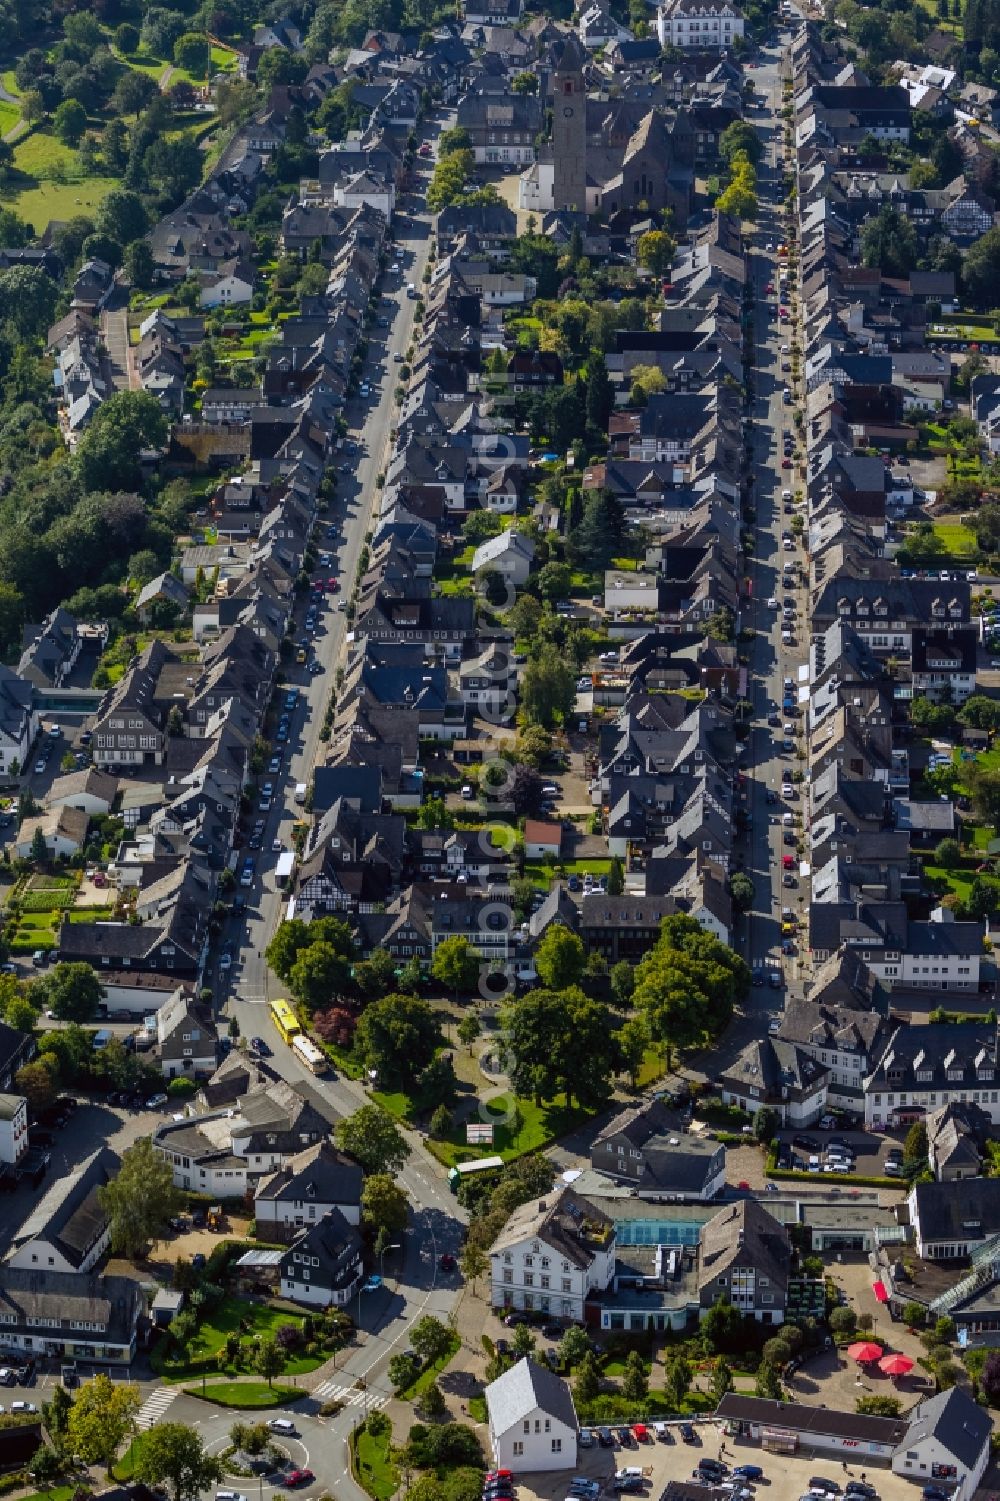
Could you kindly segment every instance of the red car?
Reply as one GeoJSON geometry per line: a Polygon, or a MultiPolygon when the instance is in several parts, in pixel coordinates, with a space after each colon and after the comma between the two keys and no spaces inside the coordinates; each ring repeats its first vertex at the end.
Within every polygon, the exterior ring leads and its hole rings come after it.
{"type": "Polygon", "coordinates": [[[303,1469],[294,1469],[285,1476],[285,1484],[289,1486],[298,1486],[312,1483],[315,1479],[314,1473],[310,1469],[307,1468],[303,1469]]]}
{"type": "Polygon", "coordinates": [[[339,579],[332,577],[327,579],[327,585],[330,591],[335,592],[339,592],[340,588],[339,579]]]}
{"type": "Polygon", "coordinates": [[[773,294],[775,289],[773,282],[768,282],[766,286],[765,290],[767,294],[773,294]]]}
{"type": "Polygon", "coordinates": [[[794,857],[790,855],[784,855],[782,859],[783,869],[790,870],[794,869],[795,863],[794,857]]]}
{"type": "Polygon", "coordinates": [[[781,462],[781,469],[789,469],[793,466],[791,460],[787,458],[783,458],[781,462]]]}
{"type": "Polygon", "coordinates": [[[487,1473],[484,1478],[484,1485],[487,1485],[495,1481],[505,1479],[513,1479],[511,1469],[501,1468],[487,1473]]]}

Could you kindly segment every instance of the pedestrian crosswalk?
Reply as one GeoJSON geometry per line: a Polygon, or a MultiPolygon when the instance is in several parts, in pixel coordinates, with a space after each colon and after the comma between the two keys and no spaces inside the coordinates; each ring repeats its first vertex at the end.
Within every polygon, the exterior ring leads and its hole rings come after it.
{"type": "Polygon", "coordinates": [[[137,1430],[144,1431],[150,1429],[163,1417],[178,1393],[178,1388],[171,1388],[161,1387],[154,1390],[140,1409],[136,1421],[137,1430]]]}
{"type": "Polygon", "coordinates": [[[321,1401],[337,1400],[346,1406],[362,1406],[366,1404],[369,1411],[375,1410],[386,1405],[389,1400],[388,1394],[371,1389],[365,1390],[353,1386],[347,1387],[330,1380],[321,1383],[312,1393],[313,1397],[321,1401]]]}

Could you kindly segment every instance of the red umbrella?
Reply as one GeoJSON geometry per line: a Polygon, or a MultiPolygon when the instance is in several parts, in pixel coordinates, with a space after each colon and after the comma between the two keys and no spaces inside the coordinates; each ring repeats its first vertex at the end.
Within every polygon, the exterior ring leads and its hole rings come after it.
{"type": "Polygon", "coordinates": [[[895,1353],[882,1358],[879,1362],[880,1370],[893,1377],[906,1375],[911,1371],[914,1365],[913,1359],[901,1353],[895,1353]]]}
{"type": "Polygon", "coordinates": [[[848,1347],[847,1354],[861,1364],[871,1363],[878,1360],[883,1354],[883,1348],[876,1343],[863,1341],[854,1343],[848,1347]]]}

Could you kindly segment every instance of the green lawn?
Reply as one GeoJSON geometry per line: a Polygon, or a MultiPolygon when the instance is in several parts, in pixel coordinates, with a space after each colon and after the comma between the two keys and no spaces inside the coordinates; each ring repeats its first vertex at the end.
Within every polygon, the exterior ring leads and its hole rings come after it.
{"type": "MultiPolygon", "coordinates": [[[[89,177],[73,183],[42,182],[19,193],[6,192],[0,196],[0,201],[12,208],[39,233],[43,232],[50,221],[65,221],[77,215],[93,213],[110,191],[120,186],[119,179],[106,177],[89,177]]],[[[124,669],[120,668],[117,674],[120,678],[124,669]]]]}
{"type": "Polygon", "coordinates": [[[212,45],[210,54],[212,69],[217,72],[226,72],[235,70],[238,65],[238,58],[236,53],[230,49],[221,47],[217,45],[212,45]]]}
{"type": "Polygon", "coordinates": [[[391,1460],[391,1431],[374,1438],[362,1426],[356,1434],[353,1446],[354,1467],[357,1480],[376,1501],[390,1501],[399,1487],[399,1474],[391,1460]]]}
{"type": "MultiPolygon", "coordinates": [[[[610,874],[611,858],[595,858],[572,860],[559,862],[565,875],[575,874],[581,876],[587,873],[598,876],[610,874]]],[[[537,884],[541,884],[547,887],[555,876],[555,872],[545,865],[537,862],[527,862],[524,868],[526,876],[537,884]]]]}
{"type": "Polygon", "coordinates": [[[975,533],[961,522],[934,522],[933,527],[934,535],[939,538],[952,557],[970,559],[978,556],[979,550],[975,533]]]}
{"type": "Polygon", "coordinates": [[[287,1405],[302,1398],[307,1393],[295,1387],[277,1385],[270,1387],[263,1381],[245,1382],[211,1382],[203,1386],[185,1387],[186,1394],[212,1401],[221,1406],[240,1409],[263,1409],[287,1405]]]}
{"type": "Polygon", "coordinates": [[[68,913],[68,921],[72,924],[82,924],[109,921],[114,917],[114,908],[108,904],[107,906],[93,906],[79,908],[68,913]]]}
{"type": "Polygon", "coordinates": [[[76,1493],[77,1488],[73,1486],[55,1486],[46,1491],[35,1492],[19,1499],[19,1501],[69,1501],[76,1493]]]}
{"type": "Polygon", "coordinates": [[[507,1161],[540,1150],[589,1119],[592,1112],[578,1106],[567,1106],[564,1096],[557,1096],[553,1101],[540,1105],[531,1100],[515,1099],[513,1117],[508,1120],[511,1102],[509,1097],[501,1095],[480,1107],[480,1117],[484,1122],[495,1121],[494,1145],[489,1147],[470,1147],[465,1144],[463,1128],[453,1139],[427,1142],[428,1147],[447,1168],[476,1157],[499,1155],[507,1161]]]}
{"type": "Polygon", "coordinates": [[[662,1051],[655,1047],[648,1047],[645,1052],[637,1078],[637,1088],[643,1089],[663,1078],[665,1073],[665,1069],[662,1051]]]}
{"type": "Polygon", "coordinates": [[[399,1398],[411,1400],[425,1392],[452,1360],[461,1346],[461,1338],[456,1334],[452,1334],[449,1341],[449,1347],[443,1355],[426,1367],[411,1385],[398,1393],[399,1398]]]}
{"type": "Polygon", "coordinates": [[[158,82],[168,66],[166,62],[142,51],[128,56],[119,53],[112,47],[113,54],[128,65],[127,66],[152,78],[158,82]]]}
{"type": "MultiPolygon", "coordinates": [[[[174,1382],[188,1380],[194,1375],[203,1374],[198,1368],[197,1362],[214,1360],[221,1355],[227,1336],[238,1332],[249,1342],[262,1334],[274,1334],[282,1324],[301,1324],[303,1316],[284,1310],[275,1309],[234,1297],[227,1297],[201,1325],[187,1349],[186,1360],[170,1362],[164,1358],[156,1359],[158,1351],[154,1352],[154,1363],[163,1379],[174,1382]]],[[[288,1374],[297,1374],[314,1369],[328,1357],[299,1356],[286,1367],[288,1374]]],[[[206,1371],[205,1375],[212,1378],[225,1374],[236,1374],[219,1360],[219,1369],[206,1371]]]]}
{"type": "Polygon", "coordinates": [[[968,899],[975,874],[970,870],[960,868],[954,871],[946,871],[943,867],[925,864],[923,868],[925,877],[931,880],[939,880],[945,882],[950,891],[964,901],[968,899]]]}
{"type": "Polygon", "coordinates": [[[119,1482],[126,1483],[132,1480],[136,1463],[141,1457],[144,1448],[148,1440],[148,1433],[141,1432],[134,1435],[128,1449],[112,1470],[112,1476],[119,1482]]]}
{"type": "Polygon", "coordinates": [[[44,891],[28,891],[20,898],[23,912],[30,914],[49,913],[61,910],[66,910],[73,906],[76,896],[75,891],[57,890],[44,891]]]}
{"type": "Polygon", "coordinates": [[[0,136],[6,135],[19,121],[21,117],[20,107],[0,99],[0,136]]]}
{"type": "Polygon", "coordinates": [[[64,145],[52,134],[37,128],[15,145],[14,151],[14,168],[23,174],[42,180],[50,180],[59,173],[71,174],[78,171],[76,152],[64,145]]]}

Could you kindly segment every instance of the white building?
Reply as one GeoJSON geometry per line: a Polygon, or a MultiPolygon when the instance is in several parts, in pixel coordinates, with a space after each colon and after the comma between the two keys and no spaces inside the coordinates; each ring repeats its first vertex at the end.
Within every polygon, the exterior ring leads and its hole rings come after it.
{"type": "Polygon", "coordinates": [[[362,1251],[363,1247],[359,1232],[334,1208],[318,1224],[305,1228],[281,1257],[280,1282],[282,1296],[313,1307],[343,1306],[355,1295],[363,1277],[362,1251]]]}
{"type": "MultiPolygon", "coordinates": [[[[530,163],[519,179],[518,192],[518,207],[522,210],[533,213],[552,211],[555,206],[554,177],[554,163],[549,160],[530,163]]],[[[600,210],[603,185],[599,183],[588,183],[586,187],[586,210],[589,215],[600,210]]]]}
{"type": "Polygon", "coordinates": [[[206,273],[202,280],[200,295],[200,303],[203,308],[213,308],[248,304],[253,300],[253,282],[252,271],[234,268],[222,270],[218,273],[206,273]]]}
{"type": "Polygon", "coordinates": [[[26,768],[30,747],[39,731],[39,719],[34,703],[34,686],[4,666],[0,665],[0,775],[6,777],[26,768]]]}
{"type": "Polygon", "coordinates": [[[488,1386],[485,1393],[492,1451],[496,1467],[509,1469],[519,1474],[575,1468],[577,1461],[577,1417],[568,1385],[553,1372],[525,1357],[488,1386]]]}
{"type": "Polygon", "coordinates": [[[96,1151],[76,1169],[55,1181],[13,1237],[6,1265],[36,1272],[84,1274],[90,1272],[109,1248],[111,1235],[110,1223],[100,1203],[99,1189],[107,1184],[117,1169],[117,1160],[107,1148],[96,1151]]]}
{"type": "MultiPolygon", "coordinates": [[[[219,1109],[162,1124],[153,1134],[153,1147],[171,1164],[175,1186],[217,1197],[239,1197],[262,1175],[272,1173],[303,1150],[329,1136],[331,1122],[289,1085],[282,1081],[251,1090],[219,1109]]],[[[241,1059],[231,1054],[201,1094],[208,1103],[225,1090],[225,1073],[241,1069],[241,1059]]]]}
{"type": "Polygon", "coordinates": [[[658,610],[660,582],[659,576],[653,572],[608,570],[605,574],[604,595],[604,609],[610,613],[630,609],[653,611],[658,610]]]}
{"type": "Polygon", "coordinates": [[[863,1085],[870,1068],[884,1052],[890,1033],[884,1019],[874,1012],[792,998],[787,1002],[777,1035],[781,1041],[789,1043],[827,1068],[827,1104],[858,1111],[863,1108],[863,1085]]]}
{"type": "Polygon", "coordinates": [[[12,1164],[17,1162],[28,1145],[28,1133],[27,1100],[22,1096],[10,1094],[0,1094],[0,1162],[12,1164]]]}
{"type": "Polygon", "coordinates": [[[522,587],[527,581],[535,557],[535,545],[532,539],[512,529],[506,529],[495,537],[487,539],[475,551],[472,562],[473,572],[477,574],[487,569],[498,573],[516,588],[522,587]]]}
{"type": "Polygon", "coordinates": [[[491,1248],[491,1301],[494,1308],[534,1310],[567,1320],[583,1321],[585,1300],[591,1292],[608,1288],[615,1270],[616,1241],[612,1219],[566,1188],[517,1208],[491,1248]]]}
{"type": "Polygon", "coordinates": [[[284,1166],[261,1180],[255,1194],[254,1215],[262,1240],[288,1240],[307,1226],[320,1221],[335,1209],[355,1228],[360,1222],[360,1200],[363,1178],[361,1167],[328,1142],[322,1142],[289,1159],[284,1166]]]}
{"type": "Polygon", "coordinates": [[[883,949],[862,950],[861,957],[888,990],[913,989],[978,993],[983,946],[984,930],[981,922],[957,922],[950,909],[938,908],[932,913],[930,922],[910,922],[907,926],[905,947],[901,950],[883,949]]]}
{"type": "Polygon", "coordinates": [[[395,186],[390,182],[386,182],[365,170],[347,177],[334,185],[333,194],[335,206],[353,209],[369,206],[379,210],[388,222],[391,218],[395,202],[395,186]]]}
{"type": "Polygon", "coordinates": [[[950,1493],[955,1501],[970,1501],[988,1464],[991,1446],[992,1420],[988,1411],[981,1407],[960,1387],[953,1387],[921,1402],[907,1414],[907,1434],[893,1454],[892,1471],[922,1484],[935,1483],[956,1487],[950,1493]]]}
{"type": "Polygon", "coordinates": [[[979,1105],[995,1125],[1000,1121],[1000,1090],[997,1061],[997,1026],[985,1020],[981,1022],[956,1023],[939,1036],[935,1028],[900,1026],[864,1082],[864,1111],[866,1127],[887,1128],[925,1119],[929,1113],[955,1101],[979,1105]]]}
{"type": "Polygon", "coordinates": [[[731,48],[736,38],[744,35],[744,21],[739,11],[726,0],[667,0],[658,10],[657,27],[661,46],[675,46],[681,49],[723,51],[731,48]]]}

